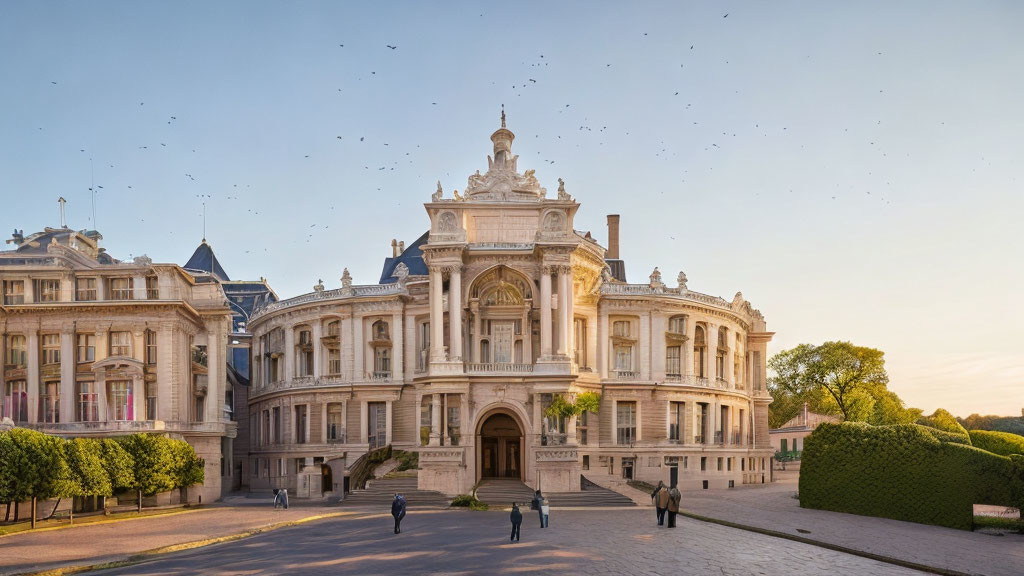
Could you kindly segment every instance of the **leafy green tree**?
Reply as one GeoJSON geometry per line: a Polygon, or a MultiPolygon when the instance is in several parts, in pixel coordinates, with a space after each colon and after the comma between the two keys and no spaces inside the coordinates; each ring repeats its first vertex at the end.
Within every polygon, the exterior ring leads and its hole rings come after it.
{"type": "Polygon", "coordinates": [[[171,440],[171,447],[175,464],[174,471],[175,487],[184,488],[203,483],[205,478],[204,469],[205,461],[197,456],[192,446],[183,440],[171,440]]]}
{"type": "Polygon", "coordinates": [[[114,494],[110,476],[104,468],[103,450],[101,442],[94,439],[76,438],[68,441],[64,444],[65,458],[69,466],[71,479],[69,483],[71,490],[64,496],[108,496],[114,494]]]}
{"type": "Polygon", "coordinates": [[[769,362],[769,366],[776,373],[772,380],[772,387],[800,396],[812,391],[819,390],[825,392],[834,404],[837,411],[846,421],[854,418],[867,419],[874,407],[872,391],[888,383],[888,376],[884,367],[884,353],[878,349],[856,346],[848,342],[826,342],[819,346],[803,344],[775,355],[769,362]]]}
{"type": "Polygon", "coordinates": [[[896,393],[886,389],[876,392],[874,405],[871,414],[866,421],[873,425],[890,425],[914,423],[922,414],[922,410],[915,408],[907,408],[902,400],[896,393]]]}
{"type": "Polygon", "coordinates": [[[141,496],[149,496],[172,490],[176,486],[175,477],[175,461],[170,439],[166,437],[152,434],[133,434],[116,439],[131,456],[133,461],[133,473],[134,481],[131,487],[138,493],[139,507],[141,511],[141,496]]]}
{"type": "Polygon", "coordinates": [[[0,468],[4,469],[0,475],[0,479],[6,486],[1,489],[5,498],[16,503],[28,500],[32,501],[32,522],[34,527],[35,519],[35,503],[40,499],[46,499],[66,494],[71,490],[69,469],[64,458],[63,447],[61,439],[23,428],[15,428],[0,435],[0,468]]]}
{"type": "Polygon", "coordinates": [[[992,415],[985,415],[971,414],[970,416],[957,420],[968,430],[986,430],[1012,433],[1024,436],[1024,417],[1008,417],[992,415]]]}
{"type": "Polygon", "coordinates": [[[135,464],[133,458],[118,441],[110,438],[98,439],[103,466],[108,476],[111,487],[111,493],[123,490],[132,490],[136,487],[134,472],[135,464]]]}

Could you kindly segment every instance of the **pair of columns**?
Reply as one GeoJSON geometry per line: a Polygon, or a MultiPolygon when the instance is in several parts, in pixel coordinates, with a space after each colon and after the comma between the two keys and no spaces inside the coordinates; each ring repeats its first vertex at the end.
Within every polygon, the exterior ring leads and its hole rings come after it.
{"type": "Polygon", "coordinates": [[[553,346],[557,356],[561,357],[570,355],[572,351],[573,321],[573,305],[571,267],[567,265],[543,266],[540,282],[541,292],[541,358],[552,358],[553,346]],[[552,341],[552,277],[552,273],[556,274],[558,304],[557,331],[554,347],[552,341]]]}
{"type": "MultiPolygon", "coordinates": [[[[450,393],[435,393],[431,395],[431,428],[429,436],[429,446],[440,446],[443,439],[445,444],[450,444],[451,440],[447,436],[447,429],[442,429],[443,413],[443,399],[450,393]]],[[[465,428],[468,424],[469,415],[468,408],[468,394],[460,393],[455,393],[459,397],[459,433],[461,437],[466,435],[465,428]]]]}
{"type": "Polygon", "coordinates": [[[461,265],[448,265],[430,267],[430,291],[429,295],[430,311],[430,331],[431,337],[430,354],[432,362],[457,361],[462,361],[462,336],[461,265]],[[449,312],[450,346],[447,356],[443,344],[444,338],[443,325],[444,321],[443,300],[443,273],[449,274],[449,312]]]}

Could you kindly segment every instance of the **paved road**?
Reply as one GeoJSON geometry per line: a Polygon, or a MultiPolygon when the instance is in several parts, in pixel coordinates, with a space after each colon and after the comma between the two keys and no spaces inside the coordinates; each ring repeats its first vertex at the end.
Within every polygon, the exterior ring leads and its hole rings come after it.
{"type": "Polygon", "coordinates": [[[238,541],[160,557],[156,561],[93,574],[136,574],[185,575],[201,571],[206,574],[383,574],[569,574],[650,575],[687,574],[793,576],[806,574],[911,575],[919,572],[809,545],[684,518],[674,530],[656,527],[653,510],[567,511],[553,513],[549,529],[540,530],[527,513],[520,543],[508,543],[508,513],[453,510],[411,512],[403,523],[403,534],[393,535],[391,517],[383,514],[335,518],[283,529],[238,541]]]}

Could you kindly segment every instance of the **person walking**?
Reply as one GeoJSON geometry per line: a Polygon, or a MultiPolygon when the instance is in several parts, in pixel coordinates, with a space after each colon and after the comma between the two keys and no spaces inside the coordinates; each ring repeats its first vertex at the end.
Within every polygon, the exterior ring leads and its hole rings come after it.
{"type": "Polygon", "coordinates": [[[664,524],[665,516],[669,500],[668,490],[665,486],[663,481],[659,481],[657,486],[651,495],[652,499],[656,507],[656,510],[658,526],[663,526],[664,524]]]}
{"type": "Polygon", "coordinates": [[[512,524],[512,529],[510,539],[510,541],[520,541],[520,532],[523,516],[516,502],[513,502],[512,509],[510,516],[510,520],[512,524]]]}
{"type": "Polygon", "coordinates": [[[668,491],[669,500],[667,510],[668,508],[668,528],[672,528],[676,527],[676,516],[679,511],[679,506],[681,499],[681,494],[674,483],[668,491]]]}
{"type": "Polygon", "coordinates": [[[274,509],[277,510],[280,506],[282,495],[280,489],[273,489],[274,499],[274,509]]]}
{"type": "Polygon", "coordinates": [[[404,497],[397,493],[396,492],[391,509],[391,513],[395,520],[394,533],[398,535],[401,531],[400,524],[402,519],[406,514],[406,501],[404,497]]]}
{"type": "Polygon", "coordinates": [[[289,507],[288,492],[286,488],[285,488],[281,490],[282,498],[283,509],[287,510],[289,507]]]}
{"type": "Polygon", "coordinates": [[[543,528],[547,527],[548,519],[548,514],[549,508],[546,500],[543,496],[540,490],[536,490],[533,500],[531,502],[531,509],[538,511],[540,522],[540,527],[543,528]]]}

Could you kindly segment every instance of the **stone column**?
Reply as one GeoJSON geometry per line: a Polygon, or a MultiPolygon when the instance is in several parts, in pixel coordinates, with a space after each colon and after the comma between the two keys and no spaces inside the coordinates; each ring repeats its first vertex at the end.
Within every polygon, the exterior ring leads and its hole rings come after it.
{"type": "Polygon", "coordinates": [[[226,365],[223,358],[224,350],[226,346],[222,336],[222,320],[215,320],[206,323],[207,335],[208,373],[204,421],[209,422],[219,422],[222,417],[222,408],[225,398],[224,392],[226,384],[226,365]]]}
{"type": "Polygon", "coordinates": [[[735,367],[734,355],[736,348],[736,334],[734,330],[729,330],[727,334],[727,339],[726,344],[729,351],[726,353],[724,362],[725,366],[726,378],[729,384],[730,389],[736,389],[735,367]]]}
{"type": "Polygon", "coordinates": [[[442,273],[440,267],[432,266],[430,270],[429,278],[430,286],[429,298],[430,304],[430,362],[440,362],[445,360],[443,344],[443,282],[442,273]]]}
{"type": "Polygon", "coordinates": [[[452,361],[462,361],[462,313],[461,290],[461,266],[453,266],[450,268],[449,291],[449,311],[450,333],[450,350],[449,359],[452,361]]]}
{"type": "MultiPolygon", "coordinates": [[[[287,324],[284,328],[284,359],[283,376],[282,380],[291,380],[295,375],[295,344],[294,340],[295,336],[293,326],[287,324]]],[[[208,352],[209,350],[209,342],[208,344],[208,352]]]]}
{"type": "Polygon", "coordinates": [[[706,325],[706,333],[705,333],[707,361],[707,377],[712,386],[716,385],[717,369],[717,364],[718,326],[709,322],[706,325]]]}
{"type": "MultiPolygon", "coordinates": [[[[392,379],[400,383],[404,378],[404,337],[405,333],[403,323],[403,314],[399,311],[392,314],[392,379]]],[[[390,418],[387,423],[390,427],[390,418]]]]}
{"type": "Polygon", "coordinates": [[[469,393],[462,393],[460,396],[460,414],[459,445],[464,446],[472,442],[473,436],[473,428],[470,420],[471,416],[469,406],[469,393]]]}
{"type": "Polygon", "coordinates": [[[608,377],[610,360],[609,355],[609,328],[610,330],[607,306],[600,306],[598,319],[597,332],[597,340],[596,345],[598,353],[597,357],[598,371],[601,378],[606,380],[608,377]]]}
{"type": "Polygon", "coordinates": [[[482,326],[481,318],[478,304],[474,303],[472,307],[473,337],[471,344],[472,348],[472,361],[479,363],[484,362],[481,358],[481,347],[480,345],[482,336],[481,332],[482,326]]]}
{"type": "Polygon", "coordinates": [[[441,438],[441,396],[437,393],[433,393],[431,400],[431,431],[429,439],[429,446],[439,446],[441,438]]]}
{"type": "MultiPolygon", "coordinates": [[[[103,371],[96,373],[94,384],[97,396],[97,417],[98,421],[103,422],[107,420],[106,385],[103,371]]],[[[107,358],[109,349],[108,344],[108,326],[97,329],[95,333],[95,342],[94,355],[95,363],[107,358]]]]}
{"type": "Polygon", "coordinates": [[[34,303],[36,301],[34,291],[34,284],[32,278],[25,278],[24,283],[24,304],[34,303]]]}
{"type": "Polygon", "coordinates": [[[568,287],[569,283],[568,272],[568,267],[563,266],[559,266],[557,276],[558,304],[558,325],[557,354],[560,356],[565,356],[569,354],[568,343],[568,334],[569,330],[568,323],[568,287]]]}
{"type": "Polygon", "coordinates": [[[147,295],[145,277],[144,275],[135,275],[132,279],[132,296],[133,300],[146,300],[147,295]]]}
{"type": "Polygon", "coordinates": [[[38,422],[40,395],[40,347],[38,327],[33,325],[27,332],[27,382],[28,422],[33,423],[38,422]]]}
{"type": "Polygon", "coordinates": [[[145,329],[139,326],[135,326],[131,328],[132,348],[132,357],[145,365],[145,329]]]}
{"type": "MultiPolygon", "coordinates": [[[[639,315],[639,335],[637,343],[636,352],[639,361],[636,365],[639,372],[639,377],[644,380],[650,380],[652,377],[651,357],[653,344],[651,330],[651,317],[649,312],[639,315]]],[[[662,357],[665,350],[661,350],[662,357]]]]}
{"type": "MultiPolygon", "coordinates": [[[[170,323],[160,326],[158,334],[157,381],[157,415],[159,420],[173,420],[172,403],[172,392],[175,374],[174,333],[170,323]]],[[[263,377],[261,374],[261,383],[263,377]]]]}
{"type": "Polygon", "coordinates": [[[324,372],[322,364],[323,359],[322,350],[323,346],[321,341],[322,335],[322,322],[319,318],[312,322],[311,334],[313,346],[313,370],[312,374],[315,379],[320,377],[324,372]]]}
{"type": "Polygon", "coordinates": [[[65,327],[61,332],[61,366],[60,370],[61,376],[59,407],[60,413],[60,423],[74,422],[74,403],[76,363],[74,333],[71,328],[65,327]]]}
{"type": "MultiPolygon", "coordinates": [[[[352,381],[361,381],[365,379],[364,365],[366,354],[366,347],[364,343],[365,330],[363,318],[353,313],[351,328],[352,328],[353,370],[352,381]]],[[[363,423],[366,423],[365,418],[363,423]]]]}
{"type": "Polygon", "coordinates": [[[541,317],[540,320],[541,344],[541,358],[548,359],[552,356],[552,319],[551,300],[552,292],[550,267],[542,266],[540,282],[541,317]]]}
{"type": "Polygon", "coordinates": [[[566,308],[565,312],[566,316],[566,353],[572,358],[575,354],[576,345],[575,340],[575,326],[574,301],[574,284],[571,265],[566,268],[566,294],[565,298],[566,308]]]}

